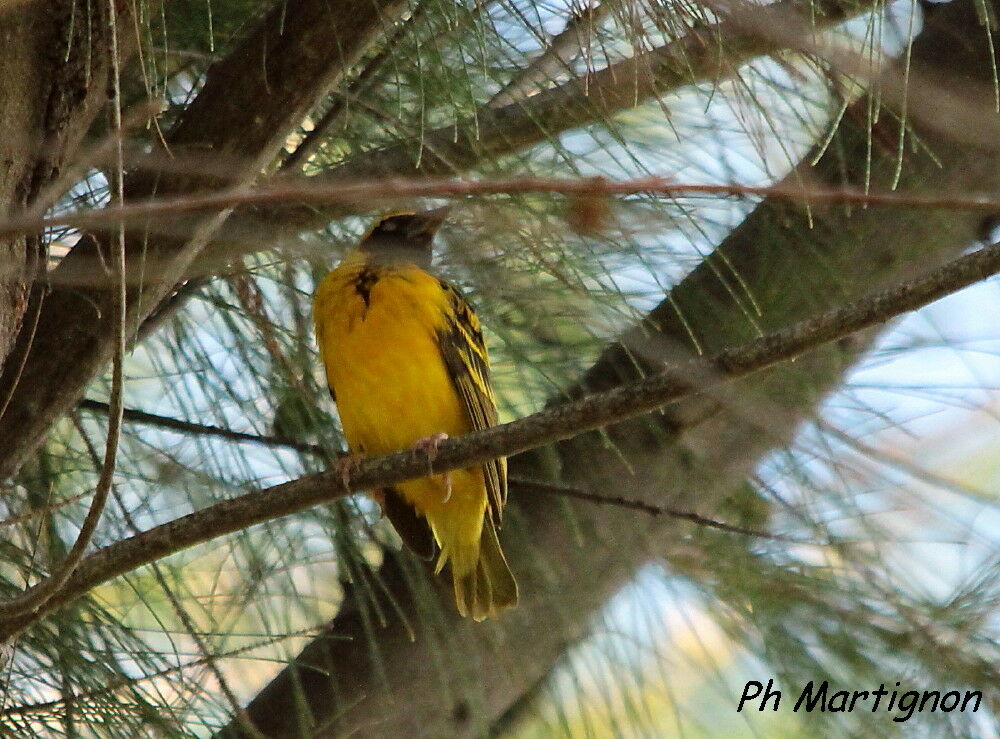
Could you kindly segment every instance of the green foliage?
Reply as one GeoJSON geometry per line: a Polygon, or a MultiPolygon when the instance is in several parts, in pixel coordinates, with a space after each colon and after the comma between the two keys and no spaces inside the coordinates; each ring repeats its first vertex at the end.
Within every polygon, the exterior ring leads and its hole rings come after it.
{"type": "MultiPolygon", "coordinates": [[[[817,422],[760,465],[754,477],[698,512],[763,532],[759,539],[711,530],[677,528],[678,551],[656,552],[542,682],[491,728],[509,736],[716,735],[818,736],[905,735],[915,725],[928,736],[969,736],[996,725],[995,704],[982,717],[936,713],[899,728],[860,714],[790,715],[731,721],[740,681],[770,673],[787,686],[826,678],[857,687],[904,677],[923,689],[996,687],[996,605],[1000,601],[996,534],[977,523],[977,515],[997,517],[995,494],[965,508],[938,488],[913,501],[899,497],[914,481],[856,451],[817,422]],[[948,538],[950,578],[931,578],[939,553],[910,549],[909,534],[923,543],[948,538]],[[956,506],[954,526],[937,526],[937,510],[956,506]],[[968,549],[979,564],[965,570],[956,563],[968,549]],[[674,607],[688,622],[667,619],[674,607]]],[[[400,544],[371,501],[361,495],[213,541],[106,584],[19,637],[9,657],[0,720],[5,735],[205,736],[222,726],[339,611],[347,590],[358,593],[373,651],[378,652],[380,623],[400,616],[378,603],[378,568],[400,544]]],[[[316,445],[320,453],[130,423],[120,448],[115,491],[93,544],[100,546],[246,491],[323,469],[344,445],[312,344],[310,295],[317,280],[364,231],[368,213],[249,256],[196,289],[180,311],[138,346],[128,361],[126,405],[208,426],[316,445]]],[[[464,288],[486,327],[504,421],[535,411],[573,386],[614,338],[649,313],[756,205],[719,198],[623,197],[593,233],[574,232],[564,199],[538,194],[460,199],[438,241],[437,270],[464,288]]],[[[456,176],[638,176],[654,171],[688,183],[723,181],[750,185],[778,180],[835,126],[843,110],[840,79],[813,59],[786,54],[722,72],[719,81],[683,87],[524,149],[483,140],[477,163],[456,176]]],[[[363,87],[351,87],[382,50],[376,43],[341,87],[287,141],[291,152],[334,105],[343,108],[302,170],[311,175],[330,171],[367,151],[402,143],[418,162],[427,131],[474,117],[564,26],[564,7],[526,0],[478,3],[415,1],[403,34],[363,87]]],[[[0,593],[12,595],[58,563],[72,544],[97,476],[107,419],[80,411],[59,423],[46,446],[3,495],[0,546],[0,593]]],[[[177,0],[136,14],[147,54],[127,81],[130,90],[165,91],[173,107],[161,121],[165,128],[196,92],[212,60],[230,52],[267,4],[256,0],[177,0]]],[[[663,44],[712,19],[702,7],[683,3],[609,3],[611,9],[552,85],[663,44]]],[[[973,374],[973,393],[954,399],[925,386],[917,393],[931,408],[886,407],[892,385],[874,398],[856,376],[816,413],[891,446],[892,432],[926,433],[914,417],[960,403],[987,407],[996,397],[985,376],[973,374]]],[[[754,295],[724,262],[714,265],[743,309],[710,338],[721,345],[785,320],[786,295],[754,295]]],[[[853,44],[896,52],[906,40],[909,10],[880,10],[853,20],[853,44]]],[[[944,460],[935,473],[980,471],[971,487],[997,490],[995,444],[969,461],[944,460]]],[[[102,175],[93,171],[59,207],[103,206],[109,198],[102,175]]],[[[773,394],[818,405],[825,389],[807,376],[773,394]]],[[[449,698],[447,652],[427,668],[427,688],[449,698]]],[[[405,616],[445,642],[430,598],[405,616]]],[[[763,435],[785,410],[768,400],[756,409],[763,435]]],[[[895,351],[921,351],[919,341],[894,333],[895,351]]],[[[695,323],[699,307],[677,305],[675,321],[695,323]]],[[[110,381],[100,378],[88,395],[106,399],[110,381]]],[[[473,684],[466,687],[470,705],[487,704],[473,684]]],[[[134,133],[138,144],[157,140],[153,128],[134,133]]],[[[918,466],[926,449],[913,449],[905,464],[918,466]]],[[[886,358],[875,352],[863,366],[871,370],[886,358]]],[[[945,341],[948,350],[964,355],[965,343],[945,341]]],[[[679,505],[697,509],[700,490],[679,505]]],[[[414,565],[415,588],[427,586],[414,565]]],[[[695,467],[700,451],[685,449],[695,467]]],[[[774,443],[787,442],[786,423],[774,443]]]]}
{"type": "Polygon", "coordinates": [[[229,50],[237,37],[254,24],[262,11],[270,6],[262,0],[174,0],[158,7],[151,4],[149,8],[149,37],[162,53],[221,55],[229,50]]]}

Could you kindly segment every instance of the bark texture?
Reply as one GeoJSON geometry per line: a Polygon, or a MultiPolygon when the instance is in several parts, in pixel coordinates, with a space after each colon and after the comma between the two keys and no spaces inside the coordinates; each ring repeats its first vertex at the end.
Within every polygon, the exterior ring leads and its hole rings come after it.
{"type": "MultiPolygon", "coordinates": [[[[174,155],[209,154],[212,162],[225,165],[225,179],[238,184],[252,180],[275,156],[286,137],[325,93],[345,75],[372,41],[407,8],[404,0],[359,0],[333,3],[322,0],[281,0],[240,46],[210,69],[202,89],[167,139],[174,155]]],[[[109,240],[102,234],[91,234],[75,248],[51,275],[52,290],[43,296],[38,288],[31,299],[41,302],[37,331],[21,331],[16,350],[27,354],[21,373],[8,366],[0,377],[0,397],[10,396],[10,402],[0,422],[0,479],[8,478],[43,440],[51,424],[79,401],[85,387],[109,363],[116,328],[105,319],[115,298],[104,269],[109,240]]],[[[227,214],[222,212],[187,224],[181,233],[160,234],[149,224],[126,235],[129,266],[128,321],[134,328],[183,279],[184,271],[227,214]]],[[[125,192],[127,200],[190,193],[219,184],[220,175],[183,172],[160,176],[139,170],[126,179],[125,192]]]]}
{"type": "MultiPolygon", "coordinates": [[[[17,2],[0,5],[0,142],[0,216],[20,214],[29,208],[44,208],[59,192],[44,192],[58,178],[66,161],[72,157],[106,97],[111,67],[109,26],[106,3],[98,3],[74,11],[72,0],[48,2],[17,2]]],[[[44,256],[38,235],[0,233],[0,368],[4,367],[28,306],[29,288],[37,270],[44,269],[44,256]]],[[[122,45],[122,56],[128,56],[128,43],[122,45]]]]}

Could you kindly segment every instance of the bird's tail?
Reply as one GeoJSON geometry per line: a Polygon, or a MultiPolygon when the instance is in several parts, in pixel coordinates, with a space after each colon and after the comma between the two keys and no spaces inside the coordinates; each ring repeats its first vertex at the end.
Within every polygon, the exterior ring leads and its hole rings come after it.
{"type": "Polygon", "coordinates": [[[461,566],[460,558],[452,558],[451,564],[456,604],[459,612],[464,617],[470,617],[477,621],[481,621],[515,605],[518,600],[518,588],[501,549],[494,524],[487,513],[483,523],[477,558],[474,565],[461,566]]]}

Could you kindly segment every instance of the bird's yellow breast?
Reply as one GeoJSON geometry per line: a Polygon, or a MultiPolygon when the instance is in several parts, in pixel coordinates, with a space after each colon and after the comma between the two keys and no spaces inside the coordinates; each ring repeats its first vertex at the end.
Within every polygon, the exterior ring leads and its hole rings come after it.
{"type": "Polygon", "coordinates": [[[471,423],[449,376],[439,348],[437,333],[447,323],[447,296],[436,278],[414,266],[376,266],[350,259],[326,276],[315,295],[315,318],[318,341],[331,388],[335,394],[345,436],[353,453],[382,454],[404,449],[416,441],[442,432],[453,436],[470,431],[471,423]]]}

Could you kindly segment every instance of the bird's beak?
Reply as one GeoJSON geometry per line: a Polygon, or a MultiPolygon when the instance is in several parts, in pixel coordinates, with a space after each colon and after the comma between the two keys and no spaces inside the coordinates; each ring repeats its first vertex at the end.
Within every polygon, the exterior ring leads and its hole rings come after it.
{"type": "Polygon", "coordinates": [[[420,213],[420,217],[425,225],[423,231],[428,234],[434,234],[445,220],[452,209],[452,205],[449,205],[420,213]]]}

